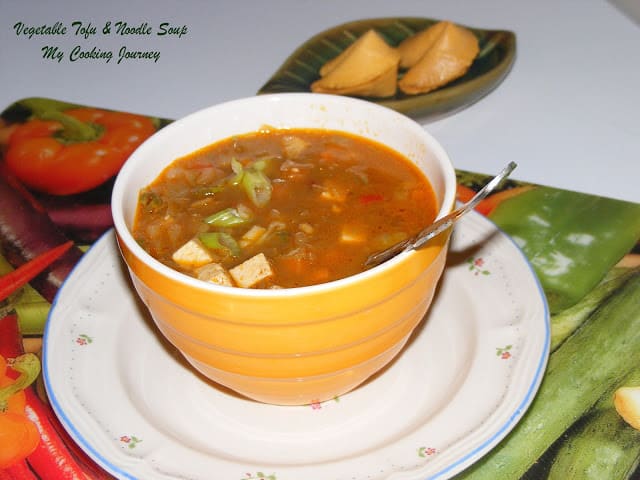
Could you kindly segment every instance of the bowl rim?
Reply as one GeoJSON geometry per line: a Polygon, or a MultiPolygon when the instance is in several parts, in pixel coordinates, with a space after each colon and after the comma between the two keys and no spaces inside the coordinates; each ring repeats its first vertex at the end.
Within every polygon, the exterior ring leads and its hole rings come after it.
{"type": "MultiPolygon", "coordinates": [[[[209,115],[213,111],[247,103],[259,103],[276,101],[325,102],[358,106],[381,114],[402,123],[402,127],[410,129],[417,135],[425,139],[428,147],[438,159],[444,179],[444,197],[435,219],[440,218],[450,212],[456,202],[456,177],[455,170],[448,154],[438,140],[434,137],[421,125],[411,118],[389,108],[361,99],[330,94],[304,93],[284,93],[264,94],[241,98],[214,104],[189,113],[157,131],[137,148],[125,162],[116,177],[111,198],[111,208],[115,232],[120,249],[124,247],[143,264],[162,276],[185,286],[207,292],[222,294],[242,298],[282,298],[327,292],[345,287],[385,273],[418,254],[413,250],[403,252],[383,263],[369,269],[347,277],[323,283],[305,286],[274,289],[250,289],[233,286],[225,286],[203,281],[172,269],[149,254],[136,242],[124,218],[124,197],[126,180],[130,174],[140,168],[140,158],[157,142],[181,129],[195,118],[209,115]]],[[[340,131],[339,127],[331,130],[340,131]]],[[[371,140],[383,142],[367,137],[371,140]]]]}

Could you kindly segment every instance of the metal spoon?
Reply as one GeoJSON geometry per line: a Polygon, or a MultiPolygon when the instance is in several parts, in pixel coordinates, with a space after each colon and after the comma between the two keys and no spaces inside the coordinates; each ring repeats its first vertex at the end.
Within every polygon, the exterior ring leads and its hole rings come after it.
{"type": "Polygon", "coordinates": [[[449,228],[456,221],[462,216],[474,208],[483,199],[497,187],[518,165],[514,162],[510,162],[500,173],[493,178],[469,201],[424,229],[416,235],[392,246],[385,250],[370,255],[365,262],[365,267],[371,267],[384,262],[402,252],[414,249],[418,249],[431,239],[449,228]]]}

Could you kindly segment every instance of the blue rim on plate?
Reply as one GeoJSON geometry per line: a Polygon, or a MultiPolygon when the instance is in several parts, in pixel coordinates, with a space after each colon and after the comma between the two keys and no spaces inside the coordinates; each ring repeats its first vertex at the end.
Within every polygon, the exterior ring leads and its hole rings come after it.
{"type": "Polygon", "coordinates": [[[442,285],[421,328],[392,365],[363,386],[335,401],[303,407],[277,407],[243,399],[202,379],[164,343],[135,296],[118,253],[113,232],[106,233],[82,259],[56,296],[46,328],[43,347],[43,375],[52,406],[73,439],[100,465],[118,478],[209,478],[213,470],[219,478],[254,479],[259,472],[278,480],[306,480],[390,478],[401,472],[404,479],[418,480],[452,477],[490,451],[514,427],[527,410],[542,380],[549,354],[550,324],[546,298],[531,266],[513,240],[482,215],[472,212],[457,224],[442,285]],[[381,429],[380,418],[386,419],[381,429]]]}

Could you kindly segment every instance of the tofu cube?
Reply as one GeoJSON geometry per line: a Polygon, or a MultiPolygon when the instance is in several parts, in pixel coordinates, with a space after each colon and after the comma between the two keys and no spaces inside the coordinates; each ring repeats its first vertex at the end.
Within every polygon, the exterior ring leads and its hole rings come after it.
{"type": "Polygon", "coordinates": [[[343,227],[341,232],[340,241],[346,244],[361,244],[366,242],[367,238],[366,233],[363,228],[356,225],[348,224],[343,227]]]}
{"type": "Polygon", "coordinates": [[[227,286],[233,286],[232,280],[226,269],[219,264],[215,263],[210,263],[196,269],[195,273],[196,273],[198,279],[217,284],[227,286]]]}
{"type": "Polygon", "coordinates": [[[320,193],[320,199],[326,200],[334,202],[343,203],[347,200],[348,191],[345,186],[335,182],[329,181],[325,181],[322,186],[320,193]]]}
{"type": "Polygon", "coordinates": [[[305,234],[310,235],[314,233],[314,228],[311,224],[304,222],[306,223],[300,223],[298,226],[299,230],[305,234]]]}
{"type": "Polygon", "coordinates": [[[240,247],[245,248],[251,245],[259,242],[266,233],[267,229],[261,226],[253,225],[241,238],[238,243],[239,243],[240,247]]]}
{"type": "Polygon", "coordinates": [[[244,288],[250,288],[267,279],[273,277],[274,273],[268,260],[263,253],[259,253],[234,268],[230,269],[229,273],[238,286],[244,288]]]}
{"type": "Polygon", "coordinates": [[[213,262],[214,259],[208,249],[196,238],[190,240],[173,253],[172,258],[175,262],[184,267],[189,268],[195,268],[213,262]]]}
{"type": "Polygon", "coordinates": [[[346,199],[346,193],[335,188],[328,188],[320,192],[320,197],[325,200],[343,203],[346,199]]]}
{"type": "Polygon", "coordinates": [[[288,135],[282,138],[283,147],[286,155],[290,158],[296,158],[300,156],[308,146],[308,142],[299,137],[288,135]]]}

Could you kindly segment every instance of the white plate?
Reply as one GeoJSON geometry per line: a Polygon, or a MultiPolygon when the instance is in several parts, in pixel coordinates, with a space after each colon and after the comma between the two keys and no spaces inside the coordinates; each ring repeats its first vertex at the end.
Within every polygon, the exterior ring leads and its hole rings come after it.
{"type": "Polygon", "coordinates": [[[200,377],[159,335],[131,287],[111,231],[98,241],[74,270],[56,298],[45,334],[43,359],[46,387],[55,411],[73,437],[100,465],[119,478],[161,479],[298,480],[417,480],[451,477],[486,453],[515,426],[529,405],[542,379],[549,352],[549,318],[545,297],[528,262],[514,243],[485,218],[474,212],[460,221],[454,233],[448,265],[431,309],[407,347],[391,365],[355,391],[326,403],[297,407],[270,406],[241,398],[200,377]]]}

